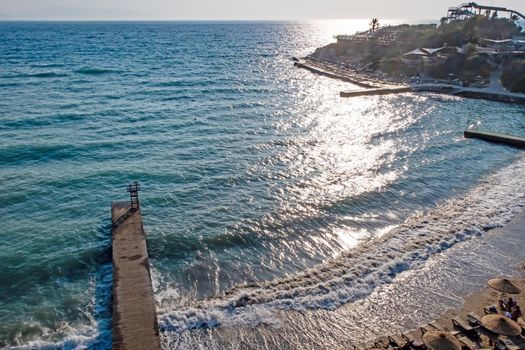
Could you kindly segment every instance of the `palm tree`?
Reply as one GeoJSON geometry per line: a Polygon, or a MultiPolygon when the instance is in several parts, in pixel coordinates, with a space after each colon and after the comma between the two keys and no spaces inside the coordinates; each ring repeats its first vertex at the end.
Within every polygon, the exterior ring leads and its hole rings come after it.
{"type": "Polygon", "coordinates": [[[380,24],[378,19],[377,18],[373,18],[369,24],[369,25],[371,28],[372,33],[374,33],[377,28],[379,28],[380,24]]]}

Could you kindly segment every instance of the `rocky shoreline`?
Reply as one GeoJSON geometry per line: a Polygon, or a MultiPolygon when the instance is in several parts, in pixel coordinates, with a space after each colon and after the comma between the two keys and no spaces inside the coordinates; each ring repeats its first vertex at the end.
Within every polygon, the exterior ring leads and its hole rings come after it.
{"type": "Polygon", "coordinates": [[[426,82],[435,80],[465,87],[487,88],[493,86],[496,79],[501,89],[507,92],[525,93],[525,33],[516,21],[509,19],[477,15],[464,19],[443,22],[439,25],[429,24],[410,25],[406,24],[376,28],[350,35],[336,35],[337,41],[318,48],[305,59],[320,66],[328,66],[332,69],[354,72],[371,80],[378,79],[395,84],[408,83],[422,80],[426,82]]]}
{"type": "Polygon", "coordinates": [[[314,73],[337,79],[351,83],[365,89],[371,89],[368,91],[364,90],[358,91],[352,89],[347,92],[340,92],[341,97],[349,97],[365,95],[384,95],[384,89],[391,93],[401,93],[409,91],[416,92],[430,92],[448,94],[468,98],[482,99],[500,102],[510,103],[525,104],[525,94],[508,92],[499,85],[486,87],[463,86],[446,81],[437,79],[423,79],[416,82],[412,79],[403,79],[391,77],[381,74],[375,74],[371,72],[364,74],[353,69],[325,62],[321,62],[307,57],[301,59],[295,58],[294,66],[301,68],[306,69],[314,73]]]}

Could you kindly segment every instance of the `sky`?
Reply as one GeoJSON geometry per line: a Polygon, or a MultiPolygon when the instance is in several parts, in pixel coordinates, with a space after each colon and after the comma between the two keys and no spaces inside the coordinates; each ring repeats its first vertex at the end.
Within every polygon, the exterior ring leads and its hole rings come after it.
{"type": "MultiPolygon", "coordinates": [[[[0,0],[0,19],[9,20],[300,20],[323,19],[366,19],[374,17],[382,19],[434,20],[444,17],[449,6],[456,6],[466,0],[300,0],[0,0]]],[[[478,0],[477,3],[510,8],[525,14],[525,0],[478,0]]]]}

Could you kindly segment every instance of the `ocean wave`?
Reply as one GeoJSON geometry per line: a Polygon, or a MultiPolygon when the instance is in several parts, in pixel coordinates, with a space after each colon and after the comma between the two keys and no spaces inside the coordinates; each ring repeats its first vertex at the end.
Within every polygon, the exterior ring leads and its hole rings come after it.
{"type": "Polygon", "coordinates": [[[38,340],[22,341],[22,345],[11,345],[5,349],[16,350],[70,350],[93,349],[110,349],[112,342],[112,263],[106,263],[98,266],[92,273],[89,288],[92,292],[93,297],[84,312],[89,322],[82,324],[70,324],[62,321],[59,329],[49,329],[37,324],[32,325],[40,335],[38,340]]]}
{"type": "Polygon", "coordinates": [[[217,82],[213,80],[200,79],[192,80],[185,80],[181,79],[181,80],[166,81],[162,82],[157,82],[148,84],[148,86],[155,87],[190,87],[188,88],[195,87],[205,87],[216,84],[217,82]]]}
{"type": "Polygon", "coordinates": [[[50,71],[50,72],[27,73],[16,74],[10,75],[5,75],[1,77],[8,79],[27,78],[55,78],[66,77],[69,75],[68,74],[60,72],[54,72],[50,71]]]}
{"type": "Polygon", "coordinates": [[[195,99],[195,96],[189,95],[180,95],[176,96],[172,96],[159,99],[162,101],[184,101],[188,100],[195,99]]]}
{"type": "Polygon", "coordinates": [[[121,152],[126,153],[132,147],[140,147],[143,143],[152,140],[136,140],[119,143],[115,143],[110,140],[102,140],[94,142],[86,142],[75,144],[68,143],[54,144],[24,144],[8,146],[0,149],[0,165],[21,165],[29,163],[50,162],[56,162],[74,159],[81,159],[87,157],[92,161],[97,160],[101,161],[111,159],[121,152]]]}
{"type": "MultiPolygon", "coordinates": [[[[18,129],[18,130],[26,128],[28,129],[33,128],[38,128],[46,126],[53,126],[60,125],[62,126],[66,123],[71,123],[69,122],[77,123],[86,119],[91,115],[85,114],[61,113],[57,113],[52,115],[10,120],[5,120],[0,126],[0,130],[5,129],[18,129]]],[[[73,105],[64,107],[64,109],[69,108],[74,108],[77,106],[73,105]]]]}
{"type": "Polygon", "coordinates": [[[94,337],[79,335],[72,335],[63,340],[59,342],[50,342],[39,340],[31,341],[24,345],[12,347],[8,348],[11,350],[73,350],[81,350],[85,349],[94,348],[94,337]]]}
{"type": "Polygon", "coordinates": [[[79,155],[80,147],[74,145],[66,144],[60,145],[42,144],[40,145],[19,145],[6,147],[2,149],[2,153],[0,157],[0,164],[6,165],[9,164],[17,164],[19,165],[28,162],[34,162],[54,160],[62,160],[75,157],[79,155]]]}
{"type": "Polygon", "coordinates": [[[82,68],[75,70],[75,73],[86,75],[100,75],[107,74],[120,73],[121,71],[113,69],[105,68],[94,68],[84,67],[86,68],[82,68]]]}
{"type": "Polygon", "coordinates": [[[31,67],[38,68],[57,68],[64,67],[64,64],[56,63],[41,63],[37,64],[32,64],[31,67]]]}
{"type": "Polygon", "coordinates": [[[507,222],[522,208],[525,201],[525,156],[509,166],[486,177],[474,188],[462,197],[451,199],[439,205],[436,209],[413,216],[403,224],[372,242],[357,247],[317,267],[290,277],[269,282],[237,287],[220,296],[202,301],[185,300],[182,306],[177,298],[175,304],[165,307],[161,312],[159,323],[162,330],[166,332],[182,332],[189,329],[210,328],[238,321],[242,325],[245,319],[257,320],[257,313],[279,310],[313,310],[318,309],[333,310],[345,304],[370,295],[374,289],[381,285],[389,283],[401,273],[422,266],[428,258],[445,250],[458,243],[480,235],[493,228],[502,226],[507,222]]]}
{"type": "Polygon", "coordinates": [[[65,77],[69,75],[65,73],[49,72],[41,72],[43,73],[38,73],[27,75],[31,77],[42,78],[46,78],[61,77],[65,77]]]}

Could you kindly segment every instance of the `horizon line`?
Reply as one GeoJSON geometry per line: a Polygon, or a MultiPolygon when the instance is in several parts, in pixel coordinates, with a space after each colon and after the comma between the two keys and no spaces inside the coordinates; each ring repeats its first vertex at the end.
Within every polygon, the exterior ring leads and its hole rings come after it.
{"type": "MultiPolygon", "coordinates": [[[[371,18],[315,18],[293,19],[74,19],[70,18],[66,19],[46,19],[30,18],[26,19],[20,18],[0,18],[0,22],[301,22],[324,21],[353,21],[360,20],[367,21],[371,18]]],[[[383,21],[406,21],[410,22],[433,21],[439,21],[435,19],[412,19],[390,18],[382,18],[383,21]]]]}

